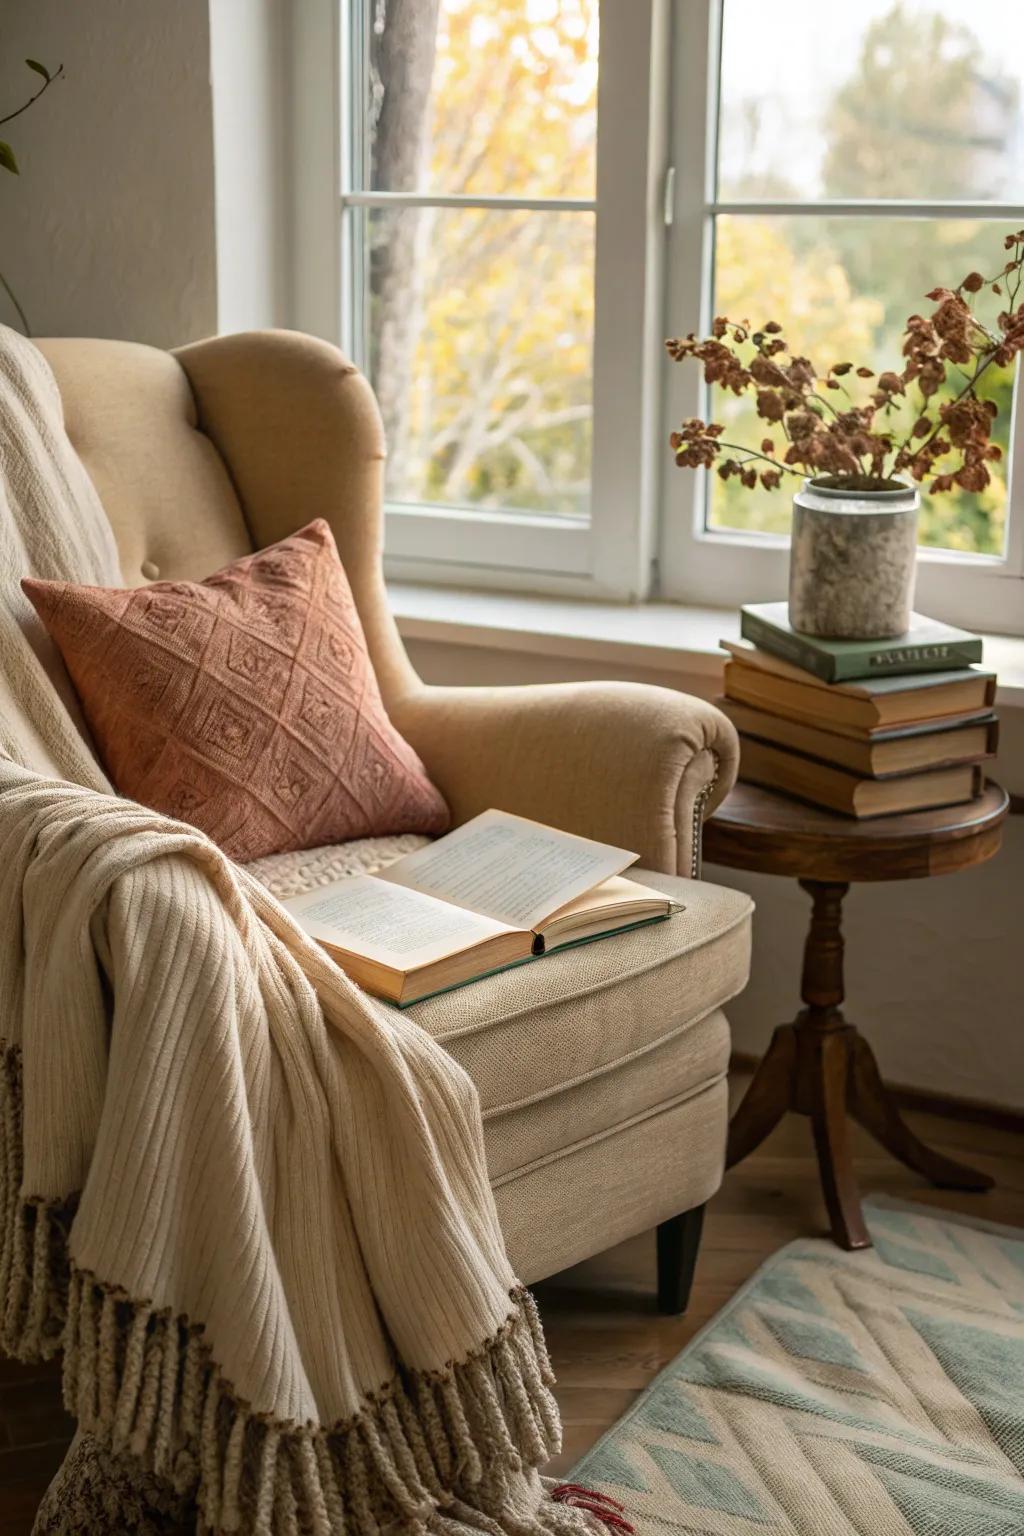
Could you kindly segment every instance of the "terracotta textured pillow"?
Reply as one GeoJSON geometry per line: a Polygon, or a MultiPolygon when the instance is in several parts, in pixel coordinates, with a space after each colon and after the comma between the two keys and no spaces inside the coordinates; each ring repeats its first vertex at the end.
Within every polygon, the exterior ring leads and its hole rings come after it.
{"type": "Polygon", "coordinates": [[[450,817],[417,756],[387,719],[350,588],[327,523],[319,519],[292,536],[221,570],[201,583],[160,582],[132,591],[26,579],[22,585],[64,658],[107,773],[120,793],[203,830],[237,861],[384,833],[444,831],[450,817]]]}

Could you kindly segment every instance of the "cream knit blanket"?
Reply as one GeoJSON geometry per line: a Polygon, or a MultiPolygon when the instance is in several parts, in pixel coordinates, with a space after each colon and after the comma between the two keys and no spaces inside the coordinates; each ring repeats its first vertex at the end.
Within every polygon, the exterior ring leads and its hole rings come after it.
{"type": "Polygon", "coordinates": [[[64,1351],[64,1397],[82,1428],[197,1498],[201,1530],[264,1533],[490,1532],[490,1536],[591,1529],[589,1517],[546,1497],[537,1470],[559,1445],[559,1427],[536,1309],[509,1269],[486,1174],[477,1094],[467,1075],[414,1023],[368,999],[300,932],[268,892],[199,833],[111,795],[48,673],[60,670],[34,631],[16,582],[23,573],[120,583],[113,541],[94,491],[62,431],[58,393],[37,351],[6,330],[0,333],[0,741],[8,755],[0,761],[0,1027],[4,1032],[0,1114],[0,1344],[23,1359],[64,1351]]]}

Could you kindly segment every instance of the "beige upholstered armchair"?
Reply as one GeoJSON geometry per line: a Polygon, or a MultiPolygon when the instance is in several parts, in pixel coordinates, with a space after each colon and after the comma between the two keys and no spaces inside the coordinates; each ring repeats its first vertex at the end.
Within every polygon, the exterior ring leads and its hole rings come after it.
{"type": "MultiPolygon", "coordinates": [[[[728,1026],[721,1007],[745,985],[748,973],[750,903],[743,894],[698,882],[701,822],[735,777],[737,746],[732,726],[710,704],[662,689],[618,683],[499,688],[427,687],[416,676],[389,613],[381,566],[383,435],[372,389],[335,348],[297,333],[273,332],[225,336],[168,353],[133,344],[88,340],[41,340],[61,389],[68,433],[96,486],[116,535],[125,583],[197,578],[322,516],[330,523],[353,589],[390,717],[418,751],[458,822],[492,805],[634,849],[651,879],[686,905],[681,916],[420,1002],[410,1013],[467,1068],[480,1090],[491,1179],[513,1264],[530,1283],[651,1227],[659,1228],[659,1299],[666,1310],[685,1307],[703,1207],[720,1182],[725,1145],[728,1026]]],[[[328,855],[344,868],[346,849],[328,855]]]]}

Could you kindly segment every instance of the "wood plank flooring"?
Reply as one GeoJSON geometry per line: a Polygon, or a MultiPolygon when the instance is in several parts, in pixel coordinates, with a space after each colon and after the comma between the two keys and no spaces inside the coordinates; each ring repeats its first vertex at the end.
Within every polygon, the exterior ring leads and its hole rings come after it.
{"type": "MultiPolygon", "coordinates": [[[[640,1390],[719,1309],[763,1261],[792,1238],[824,1233],[826,1227],[807,1122],[791,1115],[753,1157],[730,1173],[709,1209],[690,1308],[682,1319],[661,1318],[654,1307],[654,1235],[649,1233],[536,1287],[559,1382],[556,1392],[565,1421],[565,1448],[552,1472],[565,1472],[628,1407],[640,1390]]],[[[0,1360],[0,1536],[28,1536],[39,1499],[63,1456],[73,1426],[61,1408],[58,1365],[31,1367],[0,1360]]],[[[861,1187],[973,1213],[1024,1229],[1024,1134],[917,1112],[907,1116],[916,1131],[934,1146],[991,1172],[998,1187],[982,1197],[930,1190],[858,1132],[855,1141],[861,1187]]],[[[734,1089],[741,1092],[746,1080],[739,1077],[734,1089]]]]}

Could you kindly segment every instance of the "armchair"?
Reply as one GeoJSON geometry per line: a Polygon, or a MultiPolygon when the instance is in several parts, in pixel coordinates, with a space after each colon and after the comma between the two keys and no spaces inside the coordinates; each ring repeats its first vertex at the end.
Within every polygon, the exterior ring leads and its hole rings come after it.
{"type": "Polygon", "coordinates": [[[659,1300],[670,1311],[685,1306],[704,1204],[720,1183],[725,1149],[728,1026],[721,1007],[747,983],[751,902],[743,894],[698,882],[701,822],[735,778],[737,751],[734,729],[713,706],[669,690],[621,683],[495,688],[428,687],[418,680],[387,606],[381,559],[384,444],[377,406],[368,383],[334,347],[295,333],[265,331],[211,339],[170,354],[128,343],[74,339],[40,341],[60,385],[69,436],[96,485],[117,539],[125,582],[202,578],[224,563],[285,536],[319,515],[330,522],[356,599],[386,706],[446,797],[457,824],[491,804],[637,850],[650,880],[685,904],[680,917],[416,1004],[411,1013],[468,1069],[480,1092],[489,1169],[512,1262],[529,1283],[653,1226],[659,1227],[659,1300]]]}

